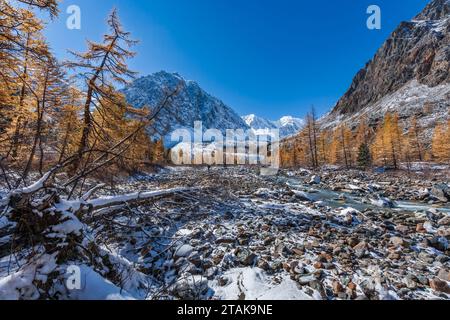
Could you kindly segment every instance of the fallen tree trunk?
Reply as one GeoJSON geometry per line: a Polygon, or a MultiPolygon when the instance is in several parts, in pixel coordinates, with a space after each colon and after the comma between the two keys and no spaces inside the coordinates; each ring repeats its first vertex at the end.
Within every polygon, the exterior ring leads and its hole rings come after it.
{"type": "Polygon", "coordinates": [[[125,195],[105,197],[92,200],[88,200],[86,203],[89,205],[92,205],[93,209],[96,210],[119,205],[124,204],[133,204],[152,199],[167,196],[171,196],[177,193],[185,192],[192,190],[188,188],[174,188],[170,189],[153,191],[138,192],[125,195]]]}
{"type": "Polygon", "coordinates": [[[135,206],[150,200],[173,196],[180,193],[194,190],[190,188],[177,188],[161,190],[139,192],[115,196],[100,197],[88,200],[102,185],[96,186],[77,199],[68,201],[62,194],[64,189],[56,186],[54,182],[50,183],[53,172],[49,172],[35,183],[27,187],[11,191],[0,203],[0,210],[10,229],[3,228],[11,240],[10,243],[0,243],[2,255],[13,255],[18,252],[25,252],[30,249],[34,254],[28,256],[26,265],[18,269],[16,275],[20,275],[29,269],[37,274],[30,278],[26,285],[31,289],[32,294],[27,295],[20,284],[10,283],[19,292],[24,292],[19,295],[18,299],[53,299],[57,297],[53,291],[55,283],[64,283],[65,271],[64,266],[75,265],[86,265],[97,271],[113,283],[120,284],[123,279],[120,271],[115,266],[114,257],[98,245],[95,239],[95,234],[91,228],[88,220],[97,218],[90,213],[111,209],[118,210],[125,210],[131,206],[135,206]],[[44,258],[50,261],[53,268],[51,274],[45,274],[46,281],[41,281],[38,272],[39,262],[44,258]]]}

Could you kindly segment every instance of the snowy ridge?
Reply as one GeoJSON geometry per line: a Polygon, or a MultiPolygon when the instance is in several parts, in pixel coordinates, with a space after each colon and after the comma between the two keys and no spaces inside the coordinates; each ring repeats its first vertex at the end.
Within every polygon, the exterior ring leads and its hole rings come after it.
{"type": "Polygon", "coordinates": [[[447,118],[450,107],[450,84],[444,84],[434,87],[430,87],[413,80],[397,91],[384,97],[375,103],[351,115],[340,115],[336,116],[331,113],[326,114],[320,121],[324,128],[335,127],[344,121],[351,127],[357,124],[359,119],[364,117],[373,123],[384,116],[388,112],[398,112],[401,119],[406,119],[413,116],[417,117],[421,126],[427,129],[429,135],[431,135],[431,129],[435,126],[436,122],[444,122],[447,118]],[[424,111],[424,105],[428,105],[430,109],[428,113],[424,111]]]}
{"type": "Polygon", "coordinates": [[[274,129],[280,129],[280,138],[285,138],[296,134],[303,128],[304,124],[304,120],[299,118],[295,118],[291,116],[286,116],[276,121],[271,121],[257,116],[253,114],[244,116],[242,118],[250,128],[254,130],[255,134],[260,135],[267,134],[269,130],[274,129]]]}
{"type": "Polygon", "coordinates": [[[179,93],[174,99],[172,104],[161,111],[156,119],[154,131],[148,133],[155,138],[163,137],[166,146],[170,147],[174,144],[170,141],[170,135],[174,130],[183,128],[191,130],[193,129],[195,121],[202,121],[203,125],[203,130],[212,129],[218,129],[225,133],[225,129],[248,129],[246,123],[229,107],[220,100],[212,96],[206,92],[194,81],[186,80],[177,73],[170,73],[163,71],[144,77],[139,78],[122,90],[125,95],[128,102],[136,108],[140,108],[147,106],[154,109],[163,99],[167,91],[174,91],[177,87],[181,88],[179,93]]]}

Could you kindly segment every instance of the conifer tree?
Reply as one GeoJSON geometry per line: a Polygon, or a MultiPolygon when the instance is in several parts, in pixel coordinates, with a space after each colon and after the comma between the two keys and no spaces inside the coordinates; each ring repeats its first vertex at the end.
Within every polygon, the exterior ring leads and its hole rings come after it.
{"type": "Polygon", "coordinates": [[[371,157],[369,145],[366,143],[362,143],[359,148],[357,162],[359,167],[366,169],[367,168],[371,165],[371,157]]]}
{"type": "Polygon", "coordinates": [[[448,121],[447,126],[441,123],[437,124],[435,128],[433,137],[432,146],[432,150],[433,160],[444,163],[450,163],[450,121],[448,121]]]}
{"type": "Polygon", "coordinates": [[[88,41],[88,50],[84,53],[78,53],[72,52],[76,61],[67,62],[67,67],[75,69],[80,69],[82,78],[84,79],[87,90],[83,109],[83,128],[77,153],[78,160],[75,168],[76,170],[85,152],[89,150],[89,141],[94,125],[91,113],[91,110],[96,107],[95,102],[101,100],[115,102],[114,84],[125,84],[129,78],[133,77],[135,73],[129,70],[125,61],[136,54],[128,49],[137,43],[130,38],[130,33],[124,30],[119,20],[116,10],[114,8],[107,21],[111,32],[105,35],[102,43],[97,43],[88,41]]]}
{"type": "Polygon", "coordinates": [[[372,147],[372,153],[374,162],[378,164],[382,164],[386,166],[391,165],[396,169],[398,169],[403,156],[403,130],[399,122],[399,117],[397,113],[388,113],[385,116],[383,123],[379,125],[372,147]]]}
{"type": "Polygon", "coordinates": [[[413,160],[423,161],[424,159],[422,142],[421,129],[416,117],[413,117],[411,120],[410,127],[407,134],[407,147],[408,153],[413,160]]]}

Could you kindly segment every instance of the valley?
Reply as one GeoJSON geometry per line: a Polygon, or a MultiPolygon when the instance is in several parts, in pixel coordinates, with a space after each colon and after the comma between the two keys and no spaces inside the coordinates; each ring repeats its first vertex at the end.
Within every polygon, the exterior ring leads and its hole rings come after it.
{"type": "MultiPolygon", "coordinates": [[[[129,69],[127,62],[137,54],[132,49],[137,43],[122,25],[116,8],[109,13],[106,23],[107,32],[99,43],[88,40],[84,52],[71,52],[67,61],[55,56],[43,31],[49,22],[58,18],[58,0],[0,2],[0,300],[450,300],[450,0],[433,0],[410,21],[401,22],[372,57],[354,77],[350,87],[325,115],[313,106],[298,105],[298,115],[282,116],[276,101],[268,110],[257,109],[245,116],[179,73],[153,70],[142,76],[129,69]],[[274,115],[271,120],[257,116],[258,112],[274,115]]],[[[212,315],[213,309],[186,305],[179,311],[184,315],[212,315]]],[[[284,89],[263,70],[264,87],[274,91],[284,89]]],[[[291,69],[292,82],[304,71],[291,69]]],[[[218,75],[204,63],[212,78],[218,75]]],[[[316,60],[315,67],[320,68],[324,61],[316,60]]],[[[316,88],[325,97],[328,90],[316,88]]]]}

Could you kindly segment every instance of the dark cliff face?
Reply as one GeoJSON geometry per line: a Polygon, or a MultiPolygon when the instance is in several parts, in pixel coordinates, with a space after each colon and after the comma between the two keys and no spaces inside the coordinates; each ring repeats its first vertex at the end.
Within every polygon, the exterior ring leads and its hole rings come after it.
{"type": "Polygon", "coordinates": [[[412,80],[416,80],[420,83],[433,87],[443,83],[450,83],[450,0],[434,0],[418,15],[410,22],[402,22],[378,51],[375,56],[354,78],[350,88],[333,109],[332,114],[336,115],[340,114],[347,115],[357,112],[369,105],[373,104],[385,96],[396,91],[412,80]]]}

